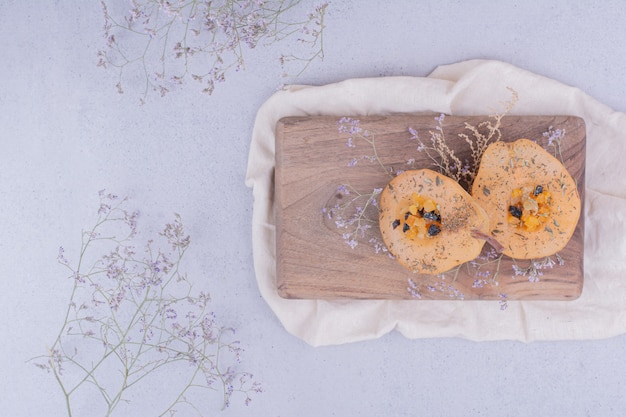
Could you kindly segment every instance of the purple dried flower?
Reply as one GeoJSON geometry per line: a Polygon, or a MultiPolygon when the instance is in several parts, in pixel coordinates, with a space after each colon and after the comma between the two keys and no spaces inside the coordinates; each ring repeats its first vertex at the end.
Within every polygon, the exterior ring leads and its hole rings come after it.
{"type": "Polygon", "coordinates": [[[58,262],[64,265],[68,265],[69,263],[69,261],[65,258],[64,253],[65,251],[63,247],[61,245],[59,248],[57,259],[58,262]]]}
{"type": "Polygon", "coordinates": [[[172,320],[177,318],[177,313],[173,308],[169,308],[165,310],[163,315],[164,315],[166,319],[168,319],[172,320]]]}
{"type": "Polygon", "coordinates": [[[342,184],[338,186],[337,191],[337,192],[341,193],[345,195],[350,195],[350,193],[351,193],[349,188],[346,184],[342,184]]]}
{"type": "Polygon", "coordinates": [[[422,298],[422,296],[419,291],[419,287],[418,286],[413,279],[409,278],[408,279],[408,285],[407,290],[411,295],[412,297],[420,299],[422,298]]]}
{"type": "Polygon", "coordinates": [[[341,117],[338,122],[338,129],[339,133],[348,133],[351,135],[361,133],[362,129],[360,127],[360,120],[348,117],[341,117]]]}
{"type": "Polygon", "coordinates": [[[560,142],[560,141],[565,135],[565,129],[555,129],[551,125],[546,133],[545,131],[542,135],[548,139],[548,145],[552,146],[556,142],[560,142]]]}
{"type": "Polygon", "coordinates": [[[560,254],[556,253],[555,256],[557,259],[558,264],[559,266],[563,266],[565,263],[564,259],[562,258],[560,254]]]}
{"type": "Polygon", "coordinates": [[[75,271],[73,275],[77,283],[84,284],[86,281],[85,276],[77,271],[75,271]]]}
{"type": "Polygon", "coordinates": [[[499,300],[500,309],[503,311],[507,309],[508,307],[508,302],[507,295],[502,293],[499,294],[500,302],[499,300]]]}
{"type": "Polygon", "coordinates": [[[488,283],[486,280],[482,279],[474,279],[472,286],[472,288],[482,288],[488,283]]]}
{"type": "Polygon", "coordinates": [[[374,237],[369,239],[369,243],[374,245],[375,253],[377,253],[377,254],[382,252],[387,254],[388,250],[386,246],[381,240],[376,237],[374,237]]]}

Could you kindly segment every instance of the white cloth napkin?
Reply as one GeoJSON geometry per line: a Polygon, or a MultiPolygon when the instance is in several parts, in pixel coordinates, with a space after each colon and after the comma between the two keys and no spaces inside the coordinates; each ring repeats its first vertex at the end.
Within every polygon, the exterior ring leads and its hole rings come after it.
{"type": "Polygon", "coordinates": [[[255,270],[260,292],[288,332],[315,346],[345,343],[375,338],[395,329],[408,338],[459,337],[474,340],[518,340],[522,341],[606,338],[626,332],[626,160],[626,115],[614,111],[577,89],[499,61],[472,60],[439,67],[427,77],[393,77],[349,80],[325,86],[292,86],[276,93],[259,109],[253,131],[245,185],[253,188],[254,202],[252,232],[255,270]],[[400,113],[443,113],[451,115],[484,115],[500,109],[500,103],[510,99],[508,86],[519,93],[519,100],[509,115],[575,115],[585,119],[587,130],[586,198],[584,212],[586,222],[584,287],[580,298],[573,301],[509,301],[507,310],[501,311],[497,301],[367,301],[286,300],[278,296],[275,283],[275,238],[273,184],[275,125],[281,117],[316,115],[353,116],[400,113]]]}

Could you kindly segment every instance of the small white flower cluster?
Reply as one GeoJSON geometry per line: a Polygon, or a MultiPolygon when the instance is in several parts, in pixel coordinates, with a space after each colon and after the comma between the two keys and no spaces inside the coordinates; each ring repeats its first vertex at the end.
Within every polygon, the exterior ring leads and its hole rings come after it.
{"type": "Polygon", "coordinates": [[[449,283],[445,274],[440,274],[423,280],[421,277],[419,285],[413,278],[407,278],[408,285],[407,290],[413,298],[422,299],[423,297],[421,290],[422,286],[429,292],[439,292],[449,297],[450,299],[461,300],[465,300],[465,294],[456,288],[451,280],[449,283]]]}
{"type": "Polygon", "coordinates": [[[541,260],[530,260],[528,267],[521,267],[516,263],[512,265],[513,271],[514,273],[513,278],[520,276],[527,277],[529,282],[539,282],[544,273],[543,271],[547,269],[551,269],[557,264],[560,266],[564,265],[564,259],[557,253],[555,255],[556,261],[549,256],[541,260]]]}

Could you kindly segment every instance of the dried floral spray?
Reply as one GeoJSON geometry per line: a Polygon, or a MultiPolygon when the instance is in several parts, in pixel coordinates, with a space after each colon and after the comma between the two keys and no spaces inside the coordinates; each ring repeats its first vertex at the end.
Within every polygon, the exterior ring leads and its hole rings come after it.
{"type": "Polygon", "coordinates": [[[185,233],[180,216],[176,215],[173,222],[166,225],[156,240],[150,240],[144,245],[136,246],[138,213],[123,208],[126,200],[101,191],[97,220],[94,226],[82,234],[82,243],[76,262],[69,261],[63,247],[59,249],[58,262],[69,270],[72,288],[69,302],[62,325],[47,354],[33,360],[37,366],[53,375],[64,397],[68,416],[73,416],[75,399],[88,397],[95,413],[99,405],[99,415],[124,415],[124,407],[137,389],[149,389],[151,381],[162,372],[176,372],[181,383],[177,386],[174,380],[168,381],[166,393],[160,396],[162,411],[159,415],[172,415],[178,411],[202,416],[207,407],[208,391],[221,392],[222,407],[228,406],[233,396],[241,395],[245,404],[251,402],[251,395],[262,391],[261,386],[250,373],[238,370],[242,351],[239,341],[233,339],[234,329],[218,323],[216,314],[210,310],[210,295],[204,292],[194,295],[189,281],[179,268],[182,259],[190,244],[190,237],[185,233]]]}
{"type": "Polygon", "coordinates": [[[300,75],[315,59],[323,59],[323,49],[324,17],[329,3],[325,2],[316,6],[304,16],[300,16],[297,9],[303,0],[176,0],[172,1],[152,0],[131,0],[131,10],[114,10],[115,3],[102,0],[101,4],[105,20],[103,31],[106,43],[104,48],[98,51],[98,67],[115,68],[118,72],[117,92],[124,93],[123,82],[130,67],[136,68],[138,72],[127,74],[130,79],[134,75],[144,79],[143,103],[150,91],[163,96],[188,79],[198,83],[203,94],[212,94],[217,85],[224,82],[229,72],[236,72],[246,69],[245,50],[294,40],[291,53],[281,55],[278,59],[284,72],[293,65],[301,67],[294,76],[300,75]]]}

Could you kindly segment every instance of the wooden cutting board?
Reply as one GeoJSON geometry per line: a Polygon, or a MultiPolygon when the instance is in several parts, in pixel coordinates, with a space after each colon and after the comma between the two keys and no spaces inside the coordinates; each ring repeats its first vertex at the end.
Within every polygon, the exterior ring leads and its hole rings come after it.
{"type": "MultiPolygon", "coordinates": [[[[495,258],[488,244],[476,261],[441,276],[421,275],[408,271],[388,255],[380,245],[381,239],[377,221],[377,209],[367,202],[367,195],[384,186],[391,178],[387,171],[426,168],[436,169],[425,151],[418,151],[419,141],[429,144],[431,132],[443,132],[447,143],[463,161],[470,159],[469,147],[459,133],[474,137],[467,125],[477,127],[482,134],[488,134],[483,122],[496,120],[487,116],[473,117],[446,116],[440,125],[435,115],[362,116],[357,120],[361,133],[350,135],[351,123],[342,123],[344,130],[339,130],[339,117],[293,117],[280,120],[276,130],[275,203],[278,293],[284,298],[317,299],[409,299],[517,300],[522,299],[545,300],[571,300],[581,295],[583,280],[584,218],[583,214],[569,244],[556,256],[534,262],[513,260],[507,257],[495,258]],[[356,239],[347,236],[353,229],[343,227],[341,219],[355,215],[358,205],[365,207],[360,224],[370,223],[371,227],[356,239]],[[336,208],[354,200],[342,213],[336,208]],[[419,139],[411,138],[416,131],[419,139]]],[[[534,140],[560,159],[577,182],[580,195],[584,200],[585,149],[586,129],[582,118],[566,116],[504,116],[499,127],[503,142],[526,138],[534,140]],[[550,144],[548,132],[566,132],[560,141],[560,152],[554,140],[550,144]]]]}

